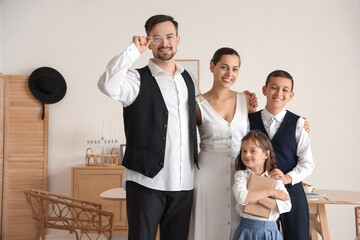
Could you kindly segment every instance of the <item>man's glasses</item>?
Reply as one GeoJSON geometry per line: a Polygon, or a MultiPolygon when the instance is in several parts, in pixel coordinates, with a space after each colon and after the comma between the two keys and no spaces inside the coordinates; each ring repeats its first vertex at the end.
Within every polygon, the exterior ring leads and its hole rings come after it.
{"type": "Polygon", "coordinates": [[[162,36],[156,35],[157,36],[153,36],[152,41],[153,44],[156,45],[160,45],[163,41],[163,40],[167,39],[165,40],[169,43],[173,43],[175,40],[175,36],[173,35],[162,36]]]}

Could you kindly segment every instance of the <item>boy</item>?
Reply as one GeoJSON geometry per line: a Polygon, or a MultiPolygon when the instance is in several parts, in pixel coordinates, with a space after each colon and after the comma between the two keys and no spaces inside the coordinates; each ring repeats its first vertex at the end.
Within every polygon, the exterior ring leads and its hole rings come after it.
{"type": "Polygon", "coordinates": [[[304,119],[285,109],[285,105],[294,97],[293,86],[293,78],[288,72],[281,70],[277,70],[270,73],[262,90],[267,99],[266,108],[253,114],[249,115],[250,129],[258,129],[267,134],[271,141],[274,149],[278,168],[273,170],[269,175],[276,180],[282,180],[290,196],[292,204],[292,211],[280,215],[280,221],[282,228],[284,240],[309,239],[309,213],[307,201],[302,185],[302,180],[309,176],[312,172],[314,168],[314,164],[310,144],[309,136],[304,127],[304,119]]]}

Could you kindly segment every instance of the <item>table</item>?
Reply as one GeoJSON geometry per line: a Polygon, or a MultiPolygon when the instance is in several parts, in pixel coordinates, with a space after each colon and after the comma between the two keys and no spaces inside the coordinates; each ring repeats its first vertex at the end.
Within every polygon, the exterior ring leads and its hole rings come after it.
{"type": "Polygon", "coordinates": [[[126,191],[122,188],[114,188],[103,192],[100,194],[100,198],[104,199],[105,200],[117,200],[126,199],[126,191]]]}
{"type": "MultiPolygon", "coordinates": [[[[126,199],[126,191],[122,188],[114,188],[103,192],[100,194],[100,198],[104,199],[105,200],[121,200],[126,199]]],[[[156,238],[156,240],[160,240],[159,229],[156,238]]]]}
{"type": "Polygon", "coordinates": [[[330,240],[330,233],[327,218],[325,204],[360,204],[360,192],[353,191],[333,190],[328,190],[316,189],[313,193],[325,194],[327,198],[320,197],[308,198],[309,209],[310,219],[310,235],[312,240],[317,240],[318,238],[317,232],[319,233],[323,240],[330,240]]]}

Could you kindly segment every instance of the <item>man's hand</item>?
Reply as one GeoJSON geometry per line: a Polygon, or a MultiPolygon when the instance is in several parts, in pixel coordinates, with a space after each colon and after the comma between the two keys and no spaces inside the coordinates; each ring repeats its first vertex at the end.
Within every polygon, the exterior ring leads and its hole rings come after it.
{"type": "Polygon", "coordinates": [[[283,182],[283,184],[287,184],[292,182],[292,181],[291,177],[287,174],[285,174],[279,169],[276,168],[272,170],[269,174],[269,176],[273,179],[278,180],[282,180],[283,182]]]}
{"type": "Polygon", "coordinates": [[[257,98],[255,93],[251,93],[251,92],[247,90],[243,92],[245,93],[245,94],[251,97],[249,99],[249,103],[253,108],[257,108],[258,106],[257,98]]]}
{"type": "Polygon", "coordinates": [[[136,36],[133,37],[133,42],[138,49],[141,55],[147,48],[148,48],[152,40],[152,37],[136,36]]]}

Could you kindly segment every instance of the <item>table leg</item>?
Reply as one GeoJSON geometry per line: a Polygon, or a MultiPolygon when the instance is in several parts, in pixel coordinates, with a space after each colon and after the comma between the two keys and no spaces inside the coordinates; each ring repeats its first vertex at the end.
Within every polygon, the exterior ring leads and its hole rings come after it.
{"type": "Polygon", "coordinates": [[[330,232],[327,219],[325,204],[309,203],[310,227],[310,234],[311,240],[317,240],[318,238],[318,234],[320,234],[323,240],[330,240],[330,232]]]}
{"type": "Polygon", "coordinates": [[[327,216],[326,211],[325,204],[318,204],[319,220],[321,226],[322,232],[322,234],[323,240],[330,240],[330,232],[328,224],[327,216]]]}

